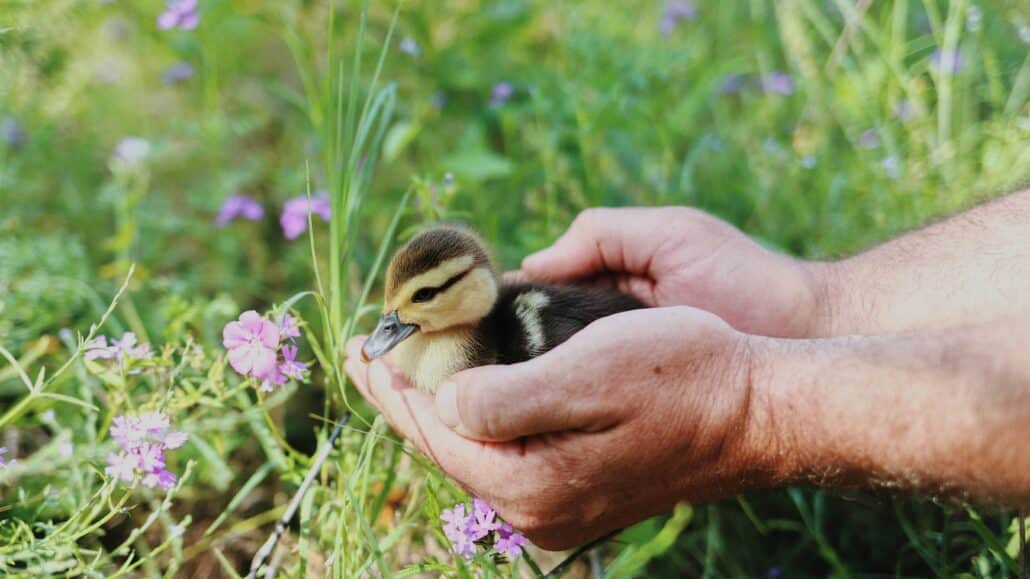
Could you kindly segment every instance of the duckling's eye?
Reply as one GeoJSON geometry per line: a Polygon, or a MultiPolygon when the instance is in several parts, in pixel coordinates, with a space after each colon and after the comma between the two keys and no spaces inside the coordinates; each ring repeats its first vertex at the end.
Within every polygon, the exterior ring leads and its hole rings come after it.
{"type": "Polygon", "coordinates": [[[411,298],[413,303],[423,303],[432,300],[438,292],[440,288],[425,287],[416,291],[411,298]]]}

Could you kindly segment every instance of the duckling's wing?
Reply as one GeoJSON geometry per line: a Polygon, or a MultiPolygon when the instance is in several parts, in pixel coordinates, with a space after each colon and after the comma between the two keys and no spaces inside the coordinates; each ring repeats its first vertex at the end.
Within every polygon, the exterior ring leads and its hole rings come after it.
{"type": "Polygon", "coordinates": [[[595,320],[620,312],[645,307],[634,298],[617,292],[572,286],[525,284],[502,286],[494,311],[485,319],[481,330],[483,342],[496,352],[496,361],[500,363],[514,363],[527,360],[552,349],[595,320]]]}

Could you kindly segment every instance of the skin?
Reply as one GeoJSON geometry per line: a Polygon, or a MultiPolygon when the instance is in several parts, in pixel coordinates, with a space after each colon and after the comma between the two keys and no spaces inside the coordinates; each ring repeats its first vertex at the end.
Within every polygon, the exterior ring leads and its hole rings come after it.
{"type": "Polygon", "coordinates": [[[678,501],[705,502],[760,488],[802,483],[834,487],[885,487],[1030,506],[1030,454],[1023,448],[1030,434],[1030,191],[1013,195],[904,236],[854,257],[833,263],[804,262],[765,250],[727,224],[691,208],[603,209],[585,211],[553,246],[524,260],[522,274],[531,279],[612,284],[655,307],[599,320],[553,351],[523,364],[474,368],[455,374],[434,397],[417,392],[380,360],[367,366],[359,361],[360,337],[349,342],[346,370],[361,391],[395,427],[470,492],[489,501],[502,516],[544,549],[568,548],[668,509],[678,501]]]}

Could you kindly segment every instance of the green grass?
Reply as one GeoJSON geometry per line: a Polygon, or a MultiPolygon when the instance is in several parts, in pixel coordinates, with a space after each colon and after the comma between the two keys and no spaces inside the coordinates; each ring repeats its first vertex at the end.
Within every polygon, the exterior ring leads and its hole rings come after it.
{"type": "MultiPolygon", "coordinates": [[[[863,2],[798,0],[707,3],[667,35],[658,32],[662,3],[502,1],[407,2],[200,0],[201,24],[195,32],[157,30],[160,3],[8,0],[0,11],[0,342],[0,446],[10,446],[18,462],[0,470],[0,574],[227,576],[246,568],[301,481],[316,450],[346,410],[356,413],[272,560],[287,576],[531,575],[527,565],[495,566],[485,558],[469,564],[451,558],[438,523],[439,511],[465,498],[457,486],[398,440],[347,383],[340,369],[342,341],[371,324],[384,260],[395,243],[426,222],[459,218],[481,230],[507,268],[554,239],[580,209],[594,205],[687,204],[715,213],[783,252],[819,259],[850,253],[944,214],[1023,185],[1030,179],[1030,46],[1025,39],[1030,14],[1020,2],[863,2]],[[242,311],[287,305],[305,317],[302,358],[316,364],[311,383],[260,394],[226,365],[220,329],[242,311]],[[169,494],[115,485],[102,474],[114,415],[150,406],[164,408],[192,437],[170,460],[182,482],[169,494]],[[79,341],[104,317],[100,335],[134,331],[161,354],[143,373],[129,374],[82,362],[79,341]],[[334,210],[331,224],[314,218],[313,236],[286,241],[276,220],[286,198],[327,190],[334,210]],[[215,228],[211,223],[224,198],[241,191],[264,203],[266,219],[215,228]],[[111,162],[113,149],[127,135],[148,139],[150,155],[136,168],[111,162]],[[758,79],[778,70],[793,77],[792,94],[763,93],[758,79]],[[196,73],[183,83],[164,85],[161,73],[178,61],[190,62],[196,73]],[[932,64],[935,51],[960,51],[963,67],[953,75],[932,64]],[[508,81],[516,91],[504,105],[491,106],[491,88],[508,81]],[[742,75],[744,90],[724,92],[727,76],[742,75]],[[417,57],[397,50],[403,37],[416,41],[417,57]],[[24,131],[20,143],[9,142],[14,122],[24,131]]],[[[1014,514],[995,508],[880,493],[793,489],[762,492],[645,521],[599,550],[606,576],[1000,576],[1016,572],[1017,536],[1014,514]]]]}

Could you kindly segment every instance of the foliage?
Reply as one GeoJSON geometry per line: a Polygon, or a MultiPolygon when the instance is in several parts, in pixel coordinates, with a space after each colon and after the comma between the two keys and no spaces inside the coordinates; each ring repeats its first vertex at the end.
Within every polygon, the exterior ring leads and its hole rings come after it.
{"type": "MultiPolygon", "coordinates": [[[[500,566],[484,555],[469,563],[450,554],[438,515],[466,496],[426,460],[399,442],[346,382],[339,365],[342,342],[371,323],[381,266],[393,243],[427,221],[461,219],[479,228],[507,267],[553,240],[581,208],[594,205],[691,204],[726,218],[769,245],[805,257],[826,258],[853,251],[932,218],[1024,184],[1030,176],[1030,16],[1018,1],[765,2],[703,3],[691,14],[678,3],[547,2],[524,0],[448,0],[443,2],[200,0],[197,29],[159,29],[160,3],[12,0],[0,12],[0,342],[0,443],[12,450],[0,472],[0,571],[7,575],[192,576],[242,574],[307,472],[311,457],[346,410],[356,412],[271,561],[288,576],[531,575],[529,560],[500,566]],[[303,318],[300,359],[313,365],[311,383],[262,392],[227,366],[221,328],[247,309],[303,318]],[[170,492],[117,483],[103,473],[115,415],[160,407],[190,439],[168,459],[181,478],[170,492]],[[98,365],[81,357],[89,339],[130,331],[154,346],[155,358],[138,368],[98,365]],[[324,192],[331,202],[331,221],[312,216],[308,235],[285,240],[278,219],[287,200],[324,192]],[[264,218],[213,225],[224,199],[244,194],[263,205],[264,218]]],[[[688,508],[641,524],[597,550],[609,576],[1003,575],[1016,569],[1016,527],[1013,513],[923,498],[789,489],[688,508]]]]}

